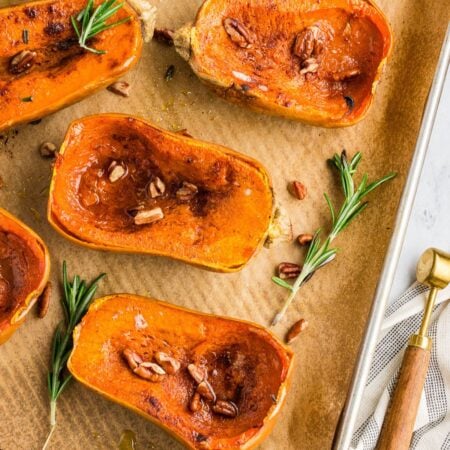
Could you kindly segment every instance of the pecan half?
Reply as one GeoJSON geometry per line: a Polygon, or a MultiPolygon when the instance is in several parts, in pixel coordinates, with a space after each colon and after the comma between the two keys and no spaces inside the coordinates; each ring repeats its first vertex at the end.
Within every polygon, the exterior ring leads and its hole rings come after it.
{"type": "Polygon", "coordinates": [[[136,215],[134,217],[134,223],[137,225],[151,224],[164,218],[164,214],[161,208],[157,207],[150,210],[142,209],[137,211],[136,215]]]}
{"type": "Polygon", "coordinates": [[[216,413],[222,415],[226,417],[235,418],[238,414],[238,408],[234,403],[230,401],[219,400],[212,406],[212,410],[216,413]]]}
{"type": "Polygon", "coordinates": [[[198,188],[194,184],[187,182],[183,182],[182,186],[181,188],[177,190],[176,195],[177,198],[182,201],[188,201],[192,199],[198,192],[198,188]]]}
{"type": "Polygon", "coordinates": [[[38,301],[38,317],[43,319],[46,315],[49,309],[50,302],[52,289],[52,283],[49,281],[46,286],[38,301]]]}
{"type": "Polygon", "coordinates": [[[151,198],[155,198],[160,196],[164,194],[166,190],[166,187],[163,181],[158,177],[157,177],[149,184],[148,189],[148,193],[151,198]]]}
{"type": "Polygon", "coordinates": [[[317,25],[313,25],[304,29],[296,35],[292,52],[295,56],[299,57],[302,62],[310,58],[319,56],[323,51],[325,44],[328,39],[328,34],[317,25]]]}
{"type": "Polygon", "coordinates": [[[22,73],[31,68],[34,63],[37,54],[35,52],[27,50],[23,50],[11,58],[9,66],[9,70],[12,74],[16,75],[22,73]]]}
{"type": "Polygon", "coordinates": [[[224,28],[232,42],[242,48],[251,48],[254,40],[253,36],[250,32],[241,22],[234,18],[229,17],[224,19],[223,24],[224,28]]]}
{"type": "Polygon", "coordinates": [[[179,370],[181,366],[180,362],[175,359],[167,354],[163,352],[157,352],[155,355],[155,359],[160,366],[169,374],[175,374],[179,370]]]}
{"type": "Polygon", "coordinates": [[[204,380],[198,385],[196,392],[199,393],[201,397],[205,398],[205,399],[214,403],[216,402],[216,395],[211,385],[208,381],[204,380]]]}
{"type": "Polygon", "coordinates": [[[189,364],[187,368],[188,371],[193,379],[199,384],[206,378],[204,371],[199,368],[194,364],[189,364]]]}
{"type": "Polygon", "coordinates": [[[299,334],[307,328],[308,324],[308,322],[304,319],[300,319],[300,320],[293,324],[286,334],[286,336],[285,340],[287,344],[291,344],[293,342],[298,338],[299,334]]]}
{"type": "Polygon", "coordinates": [[[126,348],[128,349],[123,350],[122,354],[129,366],[133,371],[143,362],[142,358],[135,352],[133,350],[126,348]]]}
{"type": "Polygon", "coordinates": [[[301,270],[301,266],[298,265],[298,264],[286,262],[283,262],[279,264],[278,269],[278,273],[280,278],[283,279],[292,279],[297,278],[300,274],[301,270]]]}

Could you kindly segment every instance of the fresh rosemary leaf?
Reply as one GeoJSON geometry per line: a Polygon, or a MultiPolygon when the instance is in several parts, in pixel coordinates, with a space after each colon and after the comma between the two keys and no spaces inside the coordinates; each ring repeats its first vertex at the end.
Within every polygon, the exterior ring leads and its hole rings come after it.
{"type": "Polygon", "coordinates": [[[66,364],[73,347],[73,341],[72,336],[74,329],[86,312],[95,294],[99,282],[106,274],[100,275],[92,281],[89,285],[77,275],[74,277],[72,283],[68,279],[66,261],[63,262],[62,278],[64,295],[61,301],[66,319],[58,325],[55,331],[52,344],[50,368],[47,379],[50,402],[50,430],[43,448],[46,449],[56,425],[56,403],[58,398],[72,378],[71,374],[66,372],[66,364]]]}
{"type": "Polygon", "coordinates": [[[127,17],[118,21],[108,24],[105,21],[118,12],[123,6],[125,2],[117,3],[117,0],[107,0],[94,8],[94,0],[88,0],[86,7],[75,17],[71,15],[71,22],[78,39],[79,45],[86,50],[96,54],[105,54],[106,51],[93,48],[87,46],[87,41],[103,31],[107,30],[129,21],[132,17],[127,17]]]}
{"type": "Polygon", "coordinates": [[[276,325],[283,317],[304,282],[308,281],[314,272],[332,261],[336,256],[338,249],[329,247],[339,233],[348,227],[351,222],[368,206],[368,201],[362,201],[364,197],[384,183],[395,177],[396,173],[390,173],[376,181],[368,183],[368,175],[364,174],[358,187],[356,189],[353,177],[362,158],[361,152],[356,153],[349,162],[345,150],[340,155],[335,154],[331,161],[332,165],[338,170],[345,199],[339,210],[335,209],[328,195],[324,194],[326,202],[330,211],[332,228],[323,244],[320,239],[321,229],[316,230],[303,263],[301,272],[292,285],[276,277],[272,278],[273,282],[289,290],[290,293],[280,310],[272,321],[272,325],[276,325]]]}

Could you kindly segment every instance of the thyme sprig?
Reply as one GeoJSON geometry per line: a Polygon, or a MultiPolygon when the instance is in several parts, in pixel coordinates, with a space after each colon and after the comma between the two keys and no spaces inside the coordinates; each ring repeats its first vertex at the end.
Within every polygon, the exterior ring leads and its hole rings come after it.
{"type": "Polygon", "coordinates": [[[132,17],[127,17],[125,18],[110,24],[106,24],[107,19],[114,15],[124,4],[124,2],[116,4],[117,0],[108,0],[98,5],[94,10],[94,0],[88,0],[87,5],[76,17],[71,16],[71,22],[77,36],[80,47],[97,54],[105,54],[107,51],[92,48],[86,45],[87,41],[96,35],[108,29],[112,28],[129,21],[132,17]]]}
{"type": "Polygon", "coordinates": [[[396,173],[391,172],[378,180],[368,183],[368,174],[364,174],[358,187],[356,189],[353,177],[362,158],[361,152],[356,153],[349,163],[345,150],[339,155],[335,154],[331,161],[333,166],[338,169],[345,199],[340,209],[336,211],[328,195],[324,192],[324,196],[330,211],[332,224],[331,230],[323,243],[320,238],[321,232],[320,228],[316,231],[308,249],[300,274],[292,285],[280,278],[275,276],[271,278],[275,283],[291,291],[281,309],[273,319],[272,326],[276,325],[283,317],[302,285],[320,268],[332,261],[336,256],[338,249],[330,246],[340,232],[346,229],[353,220],[368,206],[368,202],[363,200],[368,194],[384,183],[395,177],[396,173]]]}
{"type": "Polygon", "coordinates": [[[65,313],[65,320],[60,323],[56,329],[53,339],[51,355],[51,367],[48,373],[48,388],[50,400],[50,430],[43,448],[45,450],[49,442],[56,425],[56,404],[57,400],[73,376],[67,372],[66,364],[73,348],[73,342],[72,335],[74,329],[87,311],[95,293],[99,282],[106,274],[103,273],[93,280],[89,285],[76,274],[71,283],[68,278],[66,262],[64,261],[62,270],[64,295],[61,302],[65,313]]]}

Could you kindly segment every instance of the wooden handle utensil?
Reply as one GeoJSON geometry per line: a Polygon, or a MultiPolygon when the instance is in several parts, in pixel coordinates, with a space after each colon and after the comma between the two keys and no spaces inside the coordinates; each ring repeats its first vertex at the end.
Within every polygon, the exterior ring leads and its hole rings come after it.
{"type": "Polygon", "coordinates": [[[409,449],[421,396],[427,373],[429,364],[432,341],[427,335],[428,329],[438,290],[447,286],[450,281],[450,255],[436,249],[427,249],[421,257],[417,266],[416,275],[419,282],[430,285],[431,289],[429,293],[422,323],[418,333],[411,336],[402,363],[395,391],[386,414],[376,450],[405,450],[409,449]]]}

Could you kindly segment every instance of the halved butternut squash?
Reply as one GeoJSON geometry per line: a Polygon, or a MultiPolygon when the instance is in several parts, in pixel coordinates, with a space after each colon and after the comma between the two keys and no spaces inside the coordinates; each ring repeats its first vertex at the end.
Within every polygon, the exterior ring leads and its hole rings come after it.
{"type": "Polygon", "coordinates": [[[50,266],[49,254],[43,241],[28,227],[6,211],[0,208],[0,344],[4,343],[23,322],[26,316],[44,289],[48,281],[50,266]]]}
{"type": "Polygon", "coordinates": [[[206,0],[198,11],[195,21],[175,32],[173,39],[178,52],[187,60],[196,74],[220,95],[229,100],[243,104],[255,109],[316,125],[331,127],[352,125],[364,116],[372,102],[376,86],[391,49],[392,34],[386,18],[372,0],[323,0],[313,2],[309,0],[280,0],[275,3],[270,0],[257,0],[249,2],[245,0],[206,0]]]}
{"type": "Polygon", "coordinates": [[[199,313],[148,298],[127,294],[116,294],[96,300],[74,332],[74,348],[68,362],[69,370],[78,381],[109,399],[135,411],[163,428],[191,449],[251,449],[256,447],[270,432],[285,400],[293,362],[293,354],[268,331],[258,325],[243,321],[199,313]]]}
{"type": "Polygon", "coordinates": [[[86,0],[44,0],[0,9],[0,105],[0,131],[12,126],[37,119],[73,103],[108,85],[136,64],[141,53],[142,41],[140,23],[134,10],[126,4],[110,20],[114,21],[130,17],[130,21],[103,32],[94,37],[90,43],[97,48],[107,52],[100,55],[84,50],[79,46],[70,18],[77,15],[86,5],[86,0]]]}
{"type": "Polygon", "coordinates": [[[48,219],[53,226],[68,239],[91,248],[166,256],[218,271],[233,271],[241,268],[262,244],[268,232],[272,214],[272,189],[267,173],[258,162],[221,146],[196,140],[183,135],[163,130],[139,118],[114,114],[103,114],[84,118],[73,122],[69,128],[55,164],[49,198],[48,219]]]}

